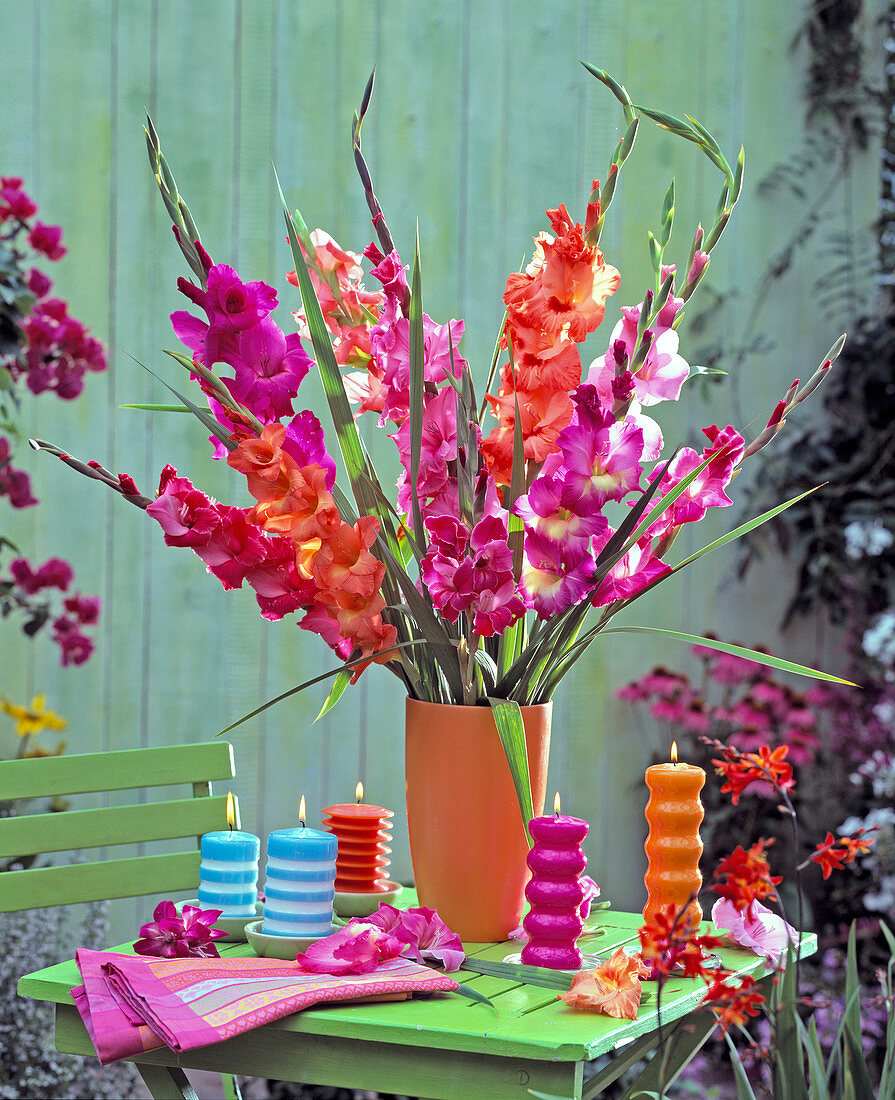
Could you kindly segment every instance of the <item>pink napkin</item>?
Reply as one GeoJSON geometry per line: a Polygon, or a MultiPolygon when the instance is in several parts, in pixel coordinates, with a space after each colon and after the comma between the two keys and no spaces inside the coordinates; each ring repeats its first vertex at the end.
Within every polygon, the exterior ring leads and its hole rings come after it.
{"type": "Polygon", "coordinates": [[[186,958],[165,959],[79,949],[75,956],[85,984],[71,991],[102,1065],[165,1045],[179,1052],[219,1042],[317,1003],[408,993],[457,989],[457,981],[402,957],[385,960],[371,973],[335,976],[304,971],[294,962],[251,957],[210,959],[186,958]]]}

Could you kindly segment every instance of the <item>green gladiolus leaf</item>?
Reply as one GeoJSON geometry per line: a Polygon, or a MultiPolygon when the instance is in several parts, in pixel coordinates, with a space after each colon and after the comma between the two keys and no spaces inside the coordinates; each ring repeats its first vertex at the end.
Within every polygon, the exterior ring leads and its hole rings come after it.
{"type": "MultiPolygon", "coordinates": [[[[495,698],[489,696],[488,701],[491,706],[496,726],[510,769],[525,827],[534,815],[524,727],[520,707],[515,701],[495,698]]],[[[532,842],[526,830],[529,846],[532,842]]]]}
{"type": "Polygon", "coordinates": [[[351,672],[346,669],[342,669],[337,676],[333,685],[324,703],[314,721],[315,722],[332,710],[340,699],[350,682],[351,676],[351,672]]]}

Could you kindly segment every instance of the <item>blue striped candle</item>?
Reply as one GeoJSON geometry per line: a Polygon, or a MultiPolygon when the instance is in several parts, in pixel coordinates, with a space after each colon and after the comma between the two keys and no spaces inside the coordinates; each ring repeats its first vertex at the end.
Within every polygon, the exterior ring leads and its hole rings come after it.
{"type": "Polygon", "coordinates": [[[299,938],[324,937],[332,932],[337,838],[332,833],[302,827],[276,831],[268,836],[262,933],[299,938]]]}
{"type": "Polygon", "coordinates": [[[250,917],[256,914],[258,867],[261,841],[254,834],[232,830],[207,833],[202,836],[200,850],[201,857],[198,899],[203,908],[221,909],[223,917],[250,917]]]}

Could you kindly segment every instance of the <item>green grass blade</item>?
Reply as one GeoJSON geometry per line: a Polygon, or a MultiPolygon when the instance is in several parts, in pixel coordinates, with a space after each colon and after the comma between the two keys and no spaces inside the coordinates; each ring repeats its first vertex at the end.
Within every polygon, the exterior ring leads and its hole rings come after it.
{"type": "Polygon", "coordinates": [[[708,638],[662,628],[630,626],[605,628],[603,634],[621,633],[652,634],[668,637],[691,644],[695,644],[749,660],[767,667],[828,682],[838,683],[848,686],[859,687],[852,682],[812,668],[784,660],[762,652],[708,638]]]}
{"type": "Polygon", "coordinates": [[[424,409],[424,370],[425,356],[419,244],[419,238],[417,229],[409,313],[409,381],[410,403],[409,413],[410,427],[410,483],[414,534],[418,542],[425,548],[426,541],[418,493],[418,481],[421,456],[421,443],[424,409]]]}
{"type": "Polygon", "coordinates": [[[236,445],[230,438],[230,433],[206,410],[200,408],[158,376],[152,370],[135,358],[130,357],[164,386],[187,407],[190,412],[229,450],[235,449],[236,445]]]}
{"type": "Polygon", "coordinates": [[[491,706],[496,726],[510,769],[526,832],[526,836],[530,847],[532,842],[527,833],[527,825],[534,815],[524,727],[519,705],[514,701],[489,697],[488,701],[491,706]]]}
{"type": "Polygon", "coordinates": [[[147,403],[130,403],[116,406],[122,409],[130,409],[147,411],[166,412],[189,413],[192,411],[184,405],[151,404],[147,403]]]}
{"type": "Polygon", "coordinates": [[[801,1019],[797,1019],[798,1028],[801,1042],[807,1057],[809,1072],[808,1082],[809,1100],[830,1100],[829,1088],[818,1035],[815,1017],[812,1015],[807,1029],[801,1019]]]}
{"type": "Polygon", "coordinates": [[[739,1052],[730,1036],[725,1033],[725,1039],[730,1049],[730,1055],[737,1091],[738,1100],[756,1100],[755,1093],[750,1084],[741,1060],[739,1052]]]}
{"type": "Polygon", "coordinates": [[[337,676],[333,685],[322,707],[314,720],[314,723],[333,709],[342,696],[350,682],[351,676],[351,672],[346,669],[342,669],[337,676]]]}
{"type": "Polygon", "coordinates": [[[300,214],[296,214],[298,225],[286,205],[281,187],[279,192],[304,310],[320,374],[347,474],[361,512],[371,511],[366,495],[358,483],[359,472],[364,470],[366,465],[360,440],[344,387],[343,381],[303,252],[298,242],[308,237],[307,228],[300,214]]]}
{"type": "Polygon", "coordinates": [[[570,977],[547,968],[481,959],[477,957],[467,957],[460,969],[494,977],[504,978],[510,981],[545,988],[567,991],[570,986],[570,977]]]}
{"type": "Polygon", "coordinates": [[[458,983],[458,987],[454,991],[469,999],[479,1003],[485,1004],[499,1014],[498,1009],[490,999],[483,994],[471,987],[462,983],[458,983]]]}
{"type": "Polygon", "coordinates": [[[672,573],[677,572],[704,555],[724,546],[757,528],[817,490],[821,486],[817,486],[794,497],[787,501],[741,525],[692,554],[672,568],[672,573]]]}
{"type": "MultiPolygon", "coordinates": [[[[366,657],[348,661],[334,668],[282,693],[246,714],[219,732],[216,737],[222,736],[281,701],[331,677],[337,676],[345,670],[350,670],[370,658],[366,657]]],[[[411,641],[394,646],[382,653],[398,652],[405,648],[422,644],[416,641],[411,641]]]]}

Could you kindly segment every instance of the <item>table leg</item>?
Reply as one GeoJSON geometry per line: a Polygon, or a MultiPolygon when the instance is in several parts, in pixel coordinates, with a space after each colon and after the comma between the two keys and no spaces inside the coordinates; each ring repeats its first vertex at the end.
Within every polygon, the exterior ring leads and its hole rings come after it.
{"type": "Polygon", "coordinates": [[[147,1087],[155,1100],[198,1100],[198,1096],[182,1070],[175,1067],[168,1067],[159,1065],[137,1064],[137,1068],[147,1087]]]}

